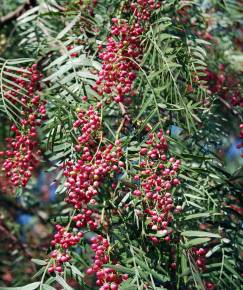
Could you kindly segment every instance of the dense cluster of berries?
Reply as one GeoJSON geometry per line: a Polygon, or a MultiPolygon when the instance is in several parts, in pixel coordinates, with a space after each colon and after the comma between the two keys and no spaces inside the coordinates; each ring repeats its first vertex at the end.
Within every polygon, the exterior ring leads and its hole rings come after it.
{"type": "Polygon", "coordinates": [[[161,3],[158,2],[154,0],[138,0],[131,2],[130,7],[133,14],[139,21],[148,21],[151,16],[151,12],[161,7],[161,3]]]}
{"type": "Polygon", "coordinates": [[[37,127],[40,126],[46,115],[45,102],[41,101],[38,93],[41,89],[40,82],[39,82],[42,76],[37,70],[37,66],[35,64],[27,71],[23,72],[19,71],[19,77],[12,77],[11,81],[17,85],[6,93],[5,97],[9,99],[12,103],[20,102],[22,107],[21,116],[21,125],[18,129],[16,125],[12,125],[11,130],[13,136],[5,139],[7,150],[0,152],[0,155],[5,158],[2,168],[5,173],[7,178],[9,178],[14,186],[26,186],[31,176],[39,161],[41,152],[38,148],[37,127]]]}
{"type": "Polygon", "coordinates": [[[92,267],[88,268],[86,272],[89,276],[95,273],[97,278],[96,283],[100,288],[100,290],[118,290],[120,283],[128,278],[128,275],[122,275],[122,276],[117,274],[116,271],[110,268],[104,268],[103,265],[108,263],[109,261],[109,257],[107,253],[109,247],[109,243],[107,239],[104,238],[100,235],[97,236],[92,238],[91,242],[92,242],[91,246],[92,250],[96,253],[93,259],[94,261],[92,267]]]}
{"type": "Polygon", "coordinates": [[[12,89],[7,91],[7,86],[5,91],[4,97],[10,100],[13,104],[19,103],[23,106],[23,115],[32,112],[31,108],[33,108],[31,104],[35,105],[37,106],[40,101],[40,97],[34,95],[34,93],[42,90],[41,86],[40,81],[43,76],[42,74],[38,72],[36,63],[29,68],[19,68],[21,69],[14,73],[19,75],[17,77],[12,74],[11,70],[6,70],[6,74],[9,75],[9,80],[16,85],[11,88],[12,89]]]}
{"type": "MultiPolygon", "coordinates": [[[[149,229],[162,237],[165,241],[169,242],[172,231],[168,227],[173,218],[173,213],[177,213],[181,211],[181,207],[174,205],[172,194],[169,192],[171,188],[180,184],[179,180],[176,176],[180,166],[180,161],[175,159],[174,157],[167,157],[165,153],[168,147],[166,138],[161,129],[157,134],[151,133],[148,136],[145,146],[141,148],[140,152],[141,160],[139,165],[142,170],[139,174],[133,177],[138,187],[132,193],[137,197],[143,198],[146,201],[147,205],[144,213],[149,222],[148,225],[149,229]]],[[[152,235],[150,238],[155,243],[160,242],[157,237],[152,235]]]]}
{"type": "MultiPolygon", "coordinates": [[[[76,227],[79,228],[88,228],[92,231],[94,231],[98,226],[96,221],[96,217],[97,213],[93,210],[87,208],[83,208],[81,209],[80,209],[79,213],[73,217],[73,221],[76,222],[76,227]]],[[[76,202],[75,205],[76,207],[76,202]]],[[[94,201],[93,202],[94,204],[94,201]]]]}
{"type": "Polygon", "coordinates": [[[31,176],[33,171],[36,167],[39,161],[41,151],[38,149],[37,135],[35,127],[32,127],[22,134],[17,128],[14,124],[11,129],[14,133],[14,137],[6,138],[7,147],[7,151],[0,153],[6,156],[2,169],[5,173],[6,177],[10,179],[12,184],[15,186],[21,185],[25,187],[31,176]]]}
{"type": "Polygon", "coordinates": [[[135,21],[132,24],[123,19],[113,18],[112,20],[113,24],[111,28],[111,35],[108,37],[105,49],[100,44],[99,48],[101,51],[99,55],[102,61],[102,69],[99,74],[99,77],[93,89],[101,95],[108,95],[108,100],[112,99],[116,102],[121,102],[127,104],[131,103],[131,97],[135,95],[135,91],[133,89],[133,83],[136,77],[136,72],[140,69],[137,63],[142,55],[143,49],[141,42],[141,36],[144,31],[142,21],[145,21],[149,19],[151,12],[161,6],[153,0],[147,1],[138,0],[130,3],[130,9],[133,13],[135,17],[135,21]]]}
{"type": "Polygon", "coordinates": [[[97,112],[96,112],[92,106],[90,106],[88,110],[86,112],[82,110],[81,109],[78,113],[78,119],[74,122],[73,127],[77,129],[77,128],[81,128],[81,133],[82,133],[78,138],[78,144],[75,148],[78,152],[82,149],[83,152],[80,153],[86,153],[87,149],[89,150],[90,147],[95,147],[96,144],[95,139],[96,135],[99,131],[101,125],[101,121],[100,117],[97,112]],[[87,144],[86,148],[82,147],[87,144]]]}
{"type": "Polygon", "coordinates": [[[239,79],[225,73],[225,66],[221,64],[218,68],[219,69],[217,73],[213,72],[209,70],[206,70],[206,76],[205,80],[207,81],[209,89],[213,94],[216,94],[223,99],[230,102],[232,106],[238,106],[243,107],[243,97],[240,92],[239,87],[240,86],[239,79]]]}
{"type": "MultiPolygon", "coordinates": [[[[10,195],[14,193],[14,187],[11,182],[6,176],[5,172],[2,172],[0,169],[0,193],[3,193],[10,194],[10,195]]],[[[0,168],[4,168],[3,167],[4,159],[3,161],[2,156],[0,156],[0,168]]]]}
{"type": "MultiPolygon", "coordinates": [[[[243,128],[243,124],[240,124],[240,137],[242,140],[242,142],[239,144],[238,144],[237,148],[239,149],[243,148],[243,128]]],[[[241,157],[243,157],[243,153],[241,153],[241,157]]]]}
{"type": "Polygon", "coordinates": [[[113,98],[117,102],[131,102],[130,96],[134,94],[132,87],[133,82],[136,77],[136,71],[139,69],[135,61],[140,56],[142,51],[140,45],[140,41],[139,37],[142,32],[142,28],[137,24],[131,27],[124,19],[120,21],[116,18],[113,18],[114,25],[112,26],[111,33],[114,37],[110,36],[107,41],[106,50],[100,53],[99,57],[103,60],[102,69],[99,74],[99,78],[94,89],[98,91],[101,95],[105,93],[113,98]],[[121,38],[121,41],[116,41],[115,36],[121,38]]]}
{"type": "Polygon", "coordinates": [[[69,254],[68,253],[68,249],[73,246],[77,244],[83,236],[83,232],[78,232],[77,234],[73,234],[67,231],[66,230],[65,228],[60,225],[56,225],[56,229],[57,231],[55,235],[54,234],[54,238],[51,242],[51,246],[55,247],[58,249],[52,251],[50,255],[53,259],[53,263],[50,268],[49,266],[48,272],[50,273],[55,271],[60,272],[62,272],[62,264],[69,261],[71,258],[69,254]]]}
{"type": "MultiPolygon", "coordinates": [[[[77,114],[78,118],[73,125],[74,129],[78,136],[77,138],[78,144],[75,146],[77,153],[80,157],[76,162],[70,161],[63,165],[64,173],[66,177],[67,196],[65,201],[71,204],[77,212],[72,221],[75,222],[76,228],[80,232],[74,235],[67,230],[59,226],[57,229],[58,233],[55,235],[51,245],[56,248],[52,253],[53,263],[48,272],[58,271],[62,271],[62,265],[66,260],[66,250],[63,255],[57,254],[59,248],[65,249],[78,243],[83,235],[82,231],[87,230],[95,231],[100,225],[97,222],[97,216],[100,213],[93,208],[97,203],[97,197],[100,193],[100,189],[104,180],[109,176],[119,173],[124,164],[121,160],[122,154],[122,149],[118,140],[115,144],[102,145],[101,120],[100,116],[94,107],[90,106],[87,111],[80,110],[77,114]]],[[[103,254],[107,251],[109,245],[108,241],[101,236],[93,240],[92,249],[96,250],[95,264],[92,268],[92,273],[96,273],[97,277],[97,285],[101,287],[100,289],[115,289],[121,280],[114,270],[102,269],[103,264],[107,263],[109,259],[107,255],[103,254]],[[110,288],[107,288],[107,283],[111,283],[110,288]],[[104,277],[101,279],[102,273],[104,273],[104,277]],[[95,240],[97,246],[95,249],[95,240]]]]}
{"type": "Polygon", "coordinates": [[[65,166],[64,174],[67,180],[66,185],[67,189],[67,196],[66,201],[74,206],[75,209],[83,210],[80,214],[75,217],[77,223],[80,225],[88,223],[92,228],[96,227],[91,218],[92,214],[92,210],[86,210],[87,205],[90,203],[95,203],[95,198],[99,193],[99,189],[106,176],[120,172],[120,168],[124,167],[124,163],[120,159],[122,156],[122,149],[118,140],[115,145],[110,144],[108,145],[100,145],[96,140],[101,137],[100,134],[100,118],[91,106],[86,113],[81,110],[78,114],[78,119],[74,124],[75,130],[80,130],[81,134],[78,138],[78,144],[75,148],[81,157],[76,163],[69,161],[65,166]]]}

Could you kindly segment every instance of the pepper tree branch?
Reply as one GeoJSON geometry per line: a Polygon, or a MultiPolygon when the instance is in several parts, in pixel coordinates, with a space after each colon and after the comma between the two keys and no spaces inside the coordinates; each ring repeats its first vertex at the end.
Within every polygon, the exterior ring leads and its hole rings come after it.
{"type": "Polygon", "coordinates": [[[37,5],[37,1],[35,0],[26,0],[24,3],[15,10],[4,16],[0,17],[0,26],[3,27],[3,26],[8,24],[15,20],[27,10],[37,5]]]}

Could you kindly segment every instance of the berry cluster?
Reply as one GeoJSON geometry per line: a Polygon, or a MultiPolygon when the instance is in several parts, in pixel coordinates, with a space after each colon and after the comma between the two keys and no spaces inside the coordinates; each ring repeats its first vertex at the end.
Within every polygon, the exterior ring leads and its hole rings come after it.
{"type": "Polygon", "coordinates": [[[80,152],[81,148],[83,152],[80,153],[86,153],[91,147],[96,145],[95,138],[101,126],[101,121],[100,117],[97,112],[96,112],[92,106],[90,106],[88,110],[86,112],[82,110],[81,109],[78,113],[78,119],[74,122],[73,127],[77,129],[81,127],[81,133],[82,133],[78,138],[78,145],[75,146],[76,151],[80,152]],[[86,143],[88,145],[84,147],[83,147],[86,143]]]}
{"type": "Polygon", "coordinates": [[[97,214],[97,213],[90,209],[86,208],[81,208],[83,209],[80,209],[79,213],[73,217],[73,221],[76,223],[76,227],[79,228],[88,228],[92,231],[96,230],[98,226],[95,217],[96,217],[95,214],[97,214]]]}
{"type": "MultiPolygon", "coordinates": [[[[173,219],[173,213],[177,213],[181,211],[181,207],[174,205],[172,194],[169,191],[175,186],[179,185],[180,181],[176,176],[180,166],[180,161],[175,159],[174,157],[167,157],[165,153],[168,147],[166,138],[161,129],[157,134],[151,133],[148,136],[145,146],[140,149],[140,157],[141,161],[139,165],[141,169],[140,173],[134,176],[134,180],[136,181],[137,187],[132,193],[137,197],[142,198],[146,203],[146,209],[143,211],[149,223],[148,224],[149,229],[164,238],[165,241],[169,242],[172,231],[168,228],[169,224],[173,219]]],[[[152,235],[150,237],[154,244],[160,241],[157,237],[152,235]]]]}
{"type": "MultiPolygon", "coordinates": [[[[98,210],[94,209],[97,202],[98,195],[101,193],[101,189],[103,182],[107,177],[111,177],[120,172],[122,167],[124,167],[124,163],[120,160],[122,156],[122,149],[120,145],[120,141],[116,141],[115,145],[103,143],[101,131],[101,119],[99,114],[91,105],[87,111],[80,110],[77,114],[78,118],[73,125],[75,131],[78,136],[77,139],[78,143],[75,147],[79,158],[76,162],[70,161],[63,165],[64,173],[66,180],[67,196],[65,201],[73,206],[77,213],[73,217],[72,222],[75,222],[76,229],[80,232],[75,236],[66,229],[58,226],[58,231],[51,244],[55,249],[50,256],[54,259],[53,252],[59,260],[55,260],[55,264],[49,268],[49,272],[58,271],[63,271],[61,266],[66,260],[66,250],[61,256],[57,254],[59,248],[65,249],[78,243],[83,235],[83,230],[89,230],[94,231],[100,226],[96,219],[100,214],[98,210]]],[[[100,235],[95,239],[93,239],[92,249],[96,250],[95,266],[92,267],[92,273],[96,273],[97,277],[97,285],[102,287],[99,289],[115,289],[121,280],[117,274],[112,270],[102,269],[103,264],[107,263],[109,259],[105,253],[109,246],[109,242],[100,235]],[[107,288],[107,282],[111,282],[110,288],[107,288]],[[105,276],[101,279],[103,271],[105,276]]]]}
{"type": "Polygon", "coordinates": [[[92,241],[91,247],[94,252],[95,252],[94,261],[92,267],[87,269],[87,274],[90,275],[96,273],[97,280],[96,281],[97,286],[99,286],[101,290],[116,290],[119,288],[119,284],[123,281],[121,280],[125,280],[129,277],[127,275],[119,276],[113,269],[109,268],[104,268],[103,265],[109,262],[109,257],[107,253],[109,247],[109,243],[107,239],[104,238],[100,235],[97,236],[92,238],[91,243],[92,241]]]}
{"type": "Polygon", "coordinates": [[[55,271],[60,272],[62,272],[62,264],[69,261],[71,258],[67,251],[68,249],[69,248],[77,244],[83,236],[83,233],[80,232],[76,234],[73,234],[67,231],[66,230],[65,228],[60,225],[56,225],[56,228],[57,232],[54,236],[54,238],[51,242],[51,246],[58,248],[56,249],[58,250],[53,250],[50,255],[53,259],[53,264],[49,267],[48,272],[50,273],[55,271]]]}
{"type": "Polygon", "coordinates": [[[36,167],[39,161],[41,151],[37,149],[38,142],[36,141],[37,135],[35,127],[32,127],[23,134],[13,125],[11,129],[15,133],[14,137],[8,138],[5,140],[7,144],[7,150],[2,154],[5,154],[6,158],[3,164],[2,170],[6,172],[5,173],[6,177],[10,179],[12,184],[17,187],[17,186],[21,185],[25,187],[31,176],[33,171],[36,167]]]}
{"type": "MultiPolygon", "coordinates": [[[[6,176],[4,172],[0,171],[0,192],[3,193],[10,194],[10,195],[14,193],[14,187],[11,182],[6,176]]],[[[4,152],[1,152],[0,154],[0,168],[3,168],[4,159],[3,161],[2,158],[1,154],[4,154],[4,152]]]]}
{"type": "Polygon", "coordinates": [[[131,27],[124,19],[120,21],[116,18],[112,18],[114,24],[111,29],[111,33],[113,36],[120,37],[121,41],[116,41],[115,37],[108,37],[105,51],[101,52],[99,56],[103,60],[102,69],[99,74],[99,78],[93,88],[98,91],[99,95],[106,94],[112,97],[115,102],[125,102],[130,104],[131,100],[128,96],[133,94],[132,85],[136,77],[136,72],[138,69],[136,62],[142,51],[140,45],[140,36],[142,32],[142,28],[137,24],[131,27]]]}
{"type": "Polygon", "coordinates": [[[108,37],[105,49],[100,44],[99,49],[102,50],[99,56],[102,61],[102,69],[99,74],[99,77],[93,89],[101,95],[108,95],[108,100],[113,99],[116,103],[121,102],[127,104],[131,104],[131,97],[135,95],[135,91],[133,89],[133,83],[136,78],[136,73],[139,69],[138,62],[142,55],[143,49],[141,42],[141,37],[144,30],[142,22],[149,19],[151,12],[161,6],[153,0],[147,1],[138,0],[131,3],[130,5],[130,9],[133,13],[135,17],[135,21],[132,24],[123,19],[113,18],[112,20],[113,24],[111,28],[111,35],[108,37]]]}
{"type": "Polygon", "coordinates": [[[25,187],[29,180],[34,170],[39,162],[41,152],[38,148],[37,127],[40,126],[46,115],[45,102],[41,101],[37,92],[41,90],[41,87],[39,82],[42,76],[37,70],[37,66],[34,64],[26,72],[19,71],[19,77],[11,77],[11,81],[17,85],[14,87],[5,94],[5,97],[9,99],[12,103],[20,102],[22,107],[20,125],[19,129],[16,125],[11,125],[12,137],[6,138],[7,150],[0,153],[5,159],[2,169],[5,173],[6,177],[10,179],[11,183],[15,186],[21,186],[25,187]]]}
{"type": "Polygon", "coordinates": [[[139,21],[147,21],[149,20],[151,16],[151,12],[161,7],[161,3],[156,3],[156,1],[154,0],[138,0],[131,2],[130,7],[133,14],[139,21]]]}
{"type": "MultiPolygon", "coordinates": [[[[9,81],[14,84],[10,90],[7,90],[7,86],[5,92],[4,97],[11,101],[13,104],[20,103],[23,108],[22,115],[27,115],[31,109],[32,105],[38,105],[40,101],[40,97],[38,95],[34,95],[35,92],[40,92],[42,89],[40,81],[43,76],[42,74],[38,72],[36,63],[29,68],[20,68],[19,71],[15,72],[19,76],[12,76],[13,74],[10,70],[6,70],[6,74],[9,75],[9,81]]],[[[40,110],[44,109],[43,106],[40,110]]]]}
{"type": "Polygon", "coordinates": [[[243,107],[243,98],[240,93],[239,86],[240,86],[239,79],[225,73],[225,65],[221,64],[220,64],[218,68],[218,72],[216,73],[209,70],[206,70],[206,76],[205,80],[207,81],[209,88],[210,91],[214,94],[216,94],[223,99],[230,102],[232,106],[238,106],[243,107]]]}
{"type": "Polygon", "coordinates": [[[91,106],[86,113],[81,110],[78,114],[78,120],[74,122],[74,128],[80,131],[81,135],[77,138],[79,143],[75,147],[81,158],[75,163],[71,161],[67,162],[64,174],[67,180],[66,184],[67,190],[68,188],[66,201],[74,206],[75,209],[83,210],[75,219],[80,225],[88,223],[92,228],[97,226],[91,221],[92,212],[85,209],[89,203],[95,203],[94,199],[99,193],[99,189],[107,175],[119,173],[120,168],[124,167],[124,163],[120,159],[122,156],[122,149],[118,140],[115,146],[111,144],[107,145],[101,145],[101,141],[97,142],[97,138],[102,138],[100,128],[100,118],[91,106]]]}

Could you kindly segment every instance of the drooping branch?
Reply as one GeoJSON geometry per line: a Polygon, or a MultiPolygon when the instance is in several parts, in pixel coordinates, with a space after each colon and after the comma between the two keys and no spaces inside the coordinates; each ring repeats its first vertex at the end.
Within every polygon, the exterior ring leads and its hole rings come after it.
{"type": "Polygon", "coordinates": [[[37,5],[37,1],[35,0],[27,0],[20,6],[17,9],[2,17],[0,17],[0,27],[4,27],[3,26],[8,24],[15,20],[27,10],[32,7],[36,6],[37,5]]]}

